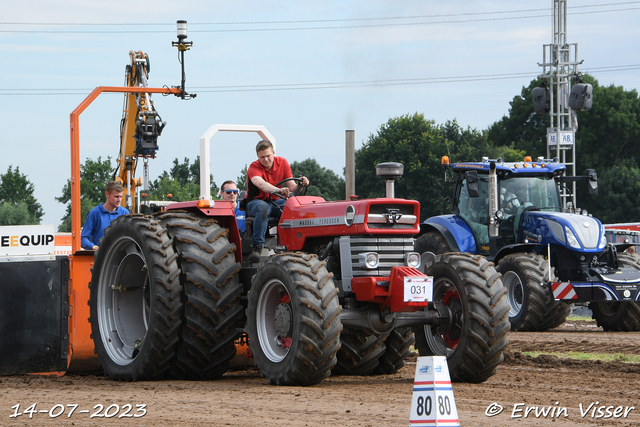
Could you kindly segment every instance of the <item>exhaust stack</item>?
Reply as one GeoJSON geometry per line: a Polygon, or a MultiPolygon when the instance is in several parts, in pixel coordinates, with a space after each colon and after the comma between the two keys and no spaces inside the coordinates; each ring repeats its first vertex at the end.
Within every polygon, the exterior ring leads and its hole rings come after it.
{"type": "Polygon", "coordinates": [[[494,237],[498,236],[499,232],[498,228],[498,224],[495,216],[498,209],[498,193],[497,184],[496,165],[493,161],[490,163],[489,176],[489,181],[488,185],[489,189],[489,236],[494,237]]]}

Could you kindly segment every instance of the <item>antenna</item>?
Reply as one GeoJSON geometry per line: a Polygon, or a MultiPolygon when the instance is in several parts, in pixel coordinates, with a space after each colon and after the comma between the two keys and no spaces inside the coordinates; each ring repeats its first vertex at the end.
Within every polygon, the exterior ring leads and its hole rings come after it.
{"type": "Polygon", "coordinates": [[[193,46],[193,42],[186,42],[187,34],[187,20],[177,20],[177,34],[178,42],[172,42],[172,46],[178,48],[178,58],[181,65],[182,77],[181,82],[181,86],[177,87],[180,89],[180,94],[175,96],[179,96],[183,99],[189,99],[194,98],[198,95],[194,94],[190,94],[186,92],[185,87],[186,78],[184,66],[184,52],[188,50],[193,46]]]}

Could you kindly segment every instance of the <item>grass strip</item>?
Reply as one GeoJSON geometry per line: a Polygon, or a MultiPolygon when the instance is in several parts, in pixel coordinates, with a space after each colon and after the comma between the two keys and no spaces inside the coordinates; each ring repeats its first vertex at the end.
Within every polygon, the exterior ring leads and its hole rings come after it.
{"type": "Polygon", "coordinates": [[[564,352],[549,352],[527,351],[521,353],[533,357],[537,357],[541,355],[552,355],[561,358],[566,358],[580,360],[599,360],[608,362],[617,361],[628,363],[640,363],[640,355],[617,353],[586,353],[574,351],[564,352]]]}
{"type": "Polygon", "coordinates": [[[571,315],[566,318],[566,319],[570,321],[578,321],[595,322],[595,320],[590,317],[580,316],[573,316],[571,315]]]}

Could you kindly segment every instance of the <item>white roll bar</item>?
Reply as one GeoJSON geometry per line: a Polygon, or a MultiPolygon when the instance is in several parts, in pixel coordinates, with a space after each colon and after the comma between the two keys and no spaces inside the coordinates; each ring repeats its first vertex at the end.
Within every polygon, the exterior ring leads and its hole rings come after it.
{"type": "Polygon", "coordinates": [[[210,140],[218,131],[227,132],[255,132],[262,138],[271,142],[275,153],[276,143],[275,139],[263,125],[241,125],[217,124],[212,126],[200,137],[200,199],[211,200],[211,206],[214,205],[210,189],[211,185],[210,180],[211,169],[210,162],[210,140]]]}

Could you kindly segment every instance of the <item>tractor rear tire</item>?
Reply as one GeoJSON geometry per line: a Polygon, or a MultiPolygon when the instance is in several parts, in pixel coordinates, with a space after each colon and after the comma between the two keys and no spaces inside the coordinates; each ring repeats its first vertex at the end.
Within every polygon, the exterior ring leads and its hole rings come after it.
{"type": "Polygon", "coordinates": [[[340,336],[341,347],[337,354],[337,364],[332,370],[331,374],[342,375],[368,375],[373,373],[379,365],[379,360],[384,354],[386,349],[385,342],[387,335],[368,335],[364,332],[360,330],[348,330],[342,332],[340,336]]]}
{"type": "Polygon", "coordinates": [[[481,256],[462,253],[448,253],[436,256],[423,267],[425,273],[434,278],[433,291],[434,305],[444,306],[453,317],[446,331],[441,328],[447,326],[433,327],[426,325],[414,328],[416,341],[415,346],[421,356],[438,355],[447,357],[450,374],[452,381],[478,383],[483,382],[495,374],[497,366],[503,361],[503,352],[507,344],[507,335],[510,327],[508,318],[509,306],[502,282],[492,263],[481,256]]]}
{"type": "Polygon", "coordinates": [[[177,379],[192,380],[207,380],[219,378],[229,369],[229,363],[236,353],[234,342],[237,335],[236,324],[243,314],[243,309],[240,298],[244,287],[239,283],[238,273],[241,267],[235,258],[235,245],[229,242],[227,229],[220,226],[215,219],[186,212],[176,211],[167,211],[155,216],[166,229],[173,242],[181,272],[180,278],[183,289],[184,315],[181,337],[176,359],[171,368],[171,375],[177,379]]]}
{"type": "MultiPolygon", "coordinates": [[[[518,253],[505,256],[498,262],[497,271],[502,274],[502,281],[508,292],[508,300],[510,307],[509,318],[512,331],[518,331],[541,332],[558,326],[562,324],[571,311],[571,306],[561,301],[556,301],[547,287],[542,285],[549,280],[549,266],[543,255],[526,253],[518,253]]],[[[555,280],[555,272],[552,272],[551,282],[555,280]]]]}
{"type": "Polygon", "coordinates": [[[125,215],[117,218],[106,228],[92,271],[89,299],[91,334],[99,361],[108,376],[115,380],[132,381],[162,379],[170,368],[179,345],[183,307],[181,299],[182,289],[179,278],[180,271],[171,239],[159,222],[143,215],[125,215]]]}
{"type": "MultiPolygon", "coordinates": [[[[589,304],[592,314],[592,318],[596,320],[598,326],[603,328],[604,331],[622,331],[627,332],[636,331],[640,331],[640,303],[629,301],[594,301],[589,304]]],[[[626,254],[618,254],[618,266],[621,268],[633,268],[640,271],[640,262],[633,256],[626,254]]]]}
{"type": "Polygon", "coordinates": [[[327,377],[337,362],[336,354],[340,348],[340,333],[343,327],[340,318],[341,308],[338,299],[338,290],[333,280],[333,274],[328,272],[324,261],[320,261],[316,255],[297,252],[293,253],[288,252],[271,256],[261,263],[252,279],[251,288],[248,296],[247,323],[250,350],[262,375],[268,379],[270,384],[302,386],[317,384],[327,377]]]}
{"type": "Polygon", "coordinates": [[[394,374],[400,370],[405,364],[405,359],[411,355],[411,347],[416,341],[412,328],[408,327],[406,328],[396,328],[388,335],[385,341],[386,351],[379,360],[378,368],[374,372],[374,374],[384,374],[382,375],[394,374]]]}

